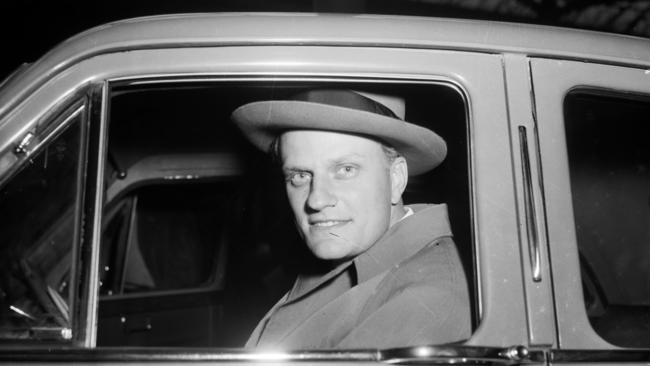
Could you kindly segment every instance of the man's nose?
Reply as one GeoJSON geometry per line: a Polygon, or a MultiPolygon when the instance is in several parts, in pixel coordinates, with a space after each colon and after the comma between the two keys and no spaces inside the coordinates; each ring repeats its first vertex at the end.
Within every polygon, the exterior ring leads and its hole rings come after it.
{"type": "Polygon", "coordinates": [[[338,201],[327,179],[321,179],[312,179],[309,195],[306,202],[308,209],[316,211],[320,211],[328,207],[334,207],[338,201]]]}

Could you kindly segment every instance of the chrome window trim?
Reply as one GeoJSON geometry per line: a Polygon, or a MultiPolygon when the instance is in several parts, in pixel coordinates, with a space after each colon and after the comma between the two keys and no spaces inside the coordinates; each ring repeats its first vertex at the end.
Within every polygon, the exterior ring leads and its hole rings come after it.
{"type": "Polygon", "coordinates": [[[104,178],[108,133],[108,114],[109,108],[108,95],[109,85],[105,81],[100,89],[96,90],[94,97],[94,103],[101,103],[99,108],[93,107],[93,117],[91,122],[97,134],[91,136],[89,152],[89,168],[96,164],[95,181],[87,185],[95,189],[89,189],[89,201],[92,200],[94,207],[89,207],[89,210],[93,210],[93,221],[91,227],[91,244],[92,249],[90,263],[90,280],[88,284],[88,295],[86,321],[86,338],[84,343],[85,347],[94,347],[96,343],[96,325],[98,320],[99,280],[99,269],[100,245],[103,212],[104,178]],[[92,156],[93,144],[97,144],[96,156],[92,156]],[[92,162],[93,157],[96,161],[92,162]]]}
{"type": "Polygon", "coordinates": [[[546,353],[542,350],[530,350],[523,346],[499,347],[474,347],[446,345],[448,346],[424,346],[388,349],[332,350],[309,351],[299,350],[292,352],[274,351],[258,352],[225,350],[225,352],[217,352],[207,349],[174,349],[164,348],[160,349],[130,348],[126,349],[109,347],[89,349],[59,350],[32,350],[17,355],[14,351],[0,351],[0,362],[8,359],[21,361],[44,362],[51,361],[62,362],[81,362],[88,361],[105,363],[110,362],[120,363],[131,362],[181,362],[246,363],[278,365],[291,363],[296,364],[306,363],[308,365],[316,363],[323,364],[359,363],[370,364],[440,364],[459,365],[494,364],[508,365],[541,364],[546,362],[546,353]]]}
{"type": "Polygon", "coordinates": [[[152,362],[169,363],[191,363],[195,364],[199,362],[253,364],[304,364],[340,365],[344,363],[367,364],[454,364],[466,365],[487,364],[519,365],[526,364],[568,364],[603,363],[617,364],[626,363],[650,363],[650,350],[560,350],[528,349],[522,346],[512,346],[507,348],[454,346],[428,346],[375,350],[336,350],[281,352],[256,352],[233,350],[216,351],[211,349],[130,348],[104,347],[89,349],[38,349],[6,350],[0,349],[0,363],[7,361],[16,362],[94,362],[123,364],[128,363],[152,362]]]}
{"type": "Polygon", "coordinates": [[[272,73],[262,72],[258,73],[217,73],[193,74],[191,78],[186,74],[177,74],[173,73],[153,75],[134,75],[112,78],[108,80],[113,88],[117,87],[164,84],[232,82],[322,82],[352,83],[387,84],[439,85],[454,88],[466,102],[468,98],[468,94],[463,85],[456,80],[441,76],[436,78],[431,75],[398,74],[384,75],[373,73],[365,75],[332,72],[314,73],[272,73]]]}

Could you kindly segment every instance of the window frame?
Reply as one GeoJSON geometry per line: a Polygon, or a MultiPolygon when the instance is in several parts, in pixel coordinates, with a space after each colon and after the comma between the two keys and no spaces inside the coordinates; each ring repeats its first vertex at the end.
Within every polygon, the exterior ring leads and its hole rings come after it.
{"type": "MultiPolygon", "coordinates": [[[[302,74],[294,75],[283,75],[279,76],[262,74],[253,76],[245,75],[225,75],[213,76],[197,75],[193,76],[163,75],[158,74],[154,76],[136,75],[112,80],[108,80],[109,90],[118,89],[121,94],[125,88],[149,87],[161,84],[163,90],[174,89],[169,85],[178,84],[179,89],[192,88],[194,83],[199,87],[209,84],[239,83],[243,86],[252,83],[260,83],[276,85],[283,83],[323,83],[329,85],[339,83],[344,84],[357,83],[361,85],[385,85],[398,84],[403,86],[414,85],[437,86],[451,89],[458,93],[464,104],[465,112],[467,156],[468,182],[469,201],[470,205],[469,209],[472,231],[470,235],[473,263],[473,271],[467,275],[469,290],[475,292],[473,297],[478,304],[473,304],[471,308],[479,314],[472,314],[472,327],[475,331],[481,322],[482,300],[480,296],[481,290],[478,284],[479,267],[477,258],[476,228],[472,172],[472,133],[471,129],[470,98],[463,85],[448,77],[432,76],[425,78],[420,75],[416,78],[411,77],[379,74],[373,75],[356,76],[344,74],[329,73],[325,75],[302,74]]],[[[130,299],[139,299],[147,297],[161,297],[183,293],[200,293],[210,288],[210,286],[193,288],[185,290],[170,290],[123,294],[102,299],[108,301],[130,299]]],[[[129,182],[137,189],[139,182],[129,182]]],[[[129,189],[122,192],[113,194],[120,196],[129,189]]],[[[110,92],[107,98],[110,109],[110,92]]]]}
{"type": "Polygon", "coordinates": [[[58,102],[56,107],[46,112],[31,125],[31,129],[24,134],[15,136],[13,145],[16,149],[5,151],[5,156],[13,154],[17,157],[11,166],[5,170],[0,178],[0,186],[4,185],[15,177],[22,167],[30,162],[32,157],[48,146],[60,136],[67,128],[72,127],[75,123],[79,123],[79,154],[77,158],[77,169],[75,203],[73,207],[73,215],[72,243],[71,247],[68,303],[69,308],[70,328],[61,328],[59,333],[44,334],[45,338],[41,339],[30,339],[25,345],[29,347],[39,347],[49,344],[67,344],[75,346],[79,346],[85,343],[85,328],[87,312],[86,299],[88,295],[86,285],[89,281],[83,281],[85,270],[84,265],[80,260],[85,259],[83,252],[90,246],[91,242],[83,239],[87,233],[88,226],[83,224],[87,216],[84,212],[87,208],[88,204],[86,197],[86,184],[93,179],[87,179],[88,168],[87,164],[88,156],[88,138],[91,129],[90,124],[93,115],[98,116],[97,105],[98,87],[85,87],[58,102]],[[22,151],[18,151],[20,145],[28,135],[33,136],[32,140],[22,151]],[[80,120],[75,119],[80,116],[80,120]]]}
{"type": "MultiPolygon", "coordinates": [[[[505,311],[494,305],[486,306],[485,302],[497,302],[499,290],[492,292],[504,284],[481,284],[487,273],[502,272],[509,280],[506,285],[521,288],[521,280],[516,273],[507,273],[509,267],[520,268],[519,255],[515,252],[491,256],[489,267],[484,269],[482,263],[490,255],[486,253],[483,258],[476,259],[479,252],[499,251],[494,246],[508,246],[513,242],[519,243],[516,234],[516,219],[513,215],[506,218],[513,229],[508,231],[516,236],[504,241],[500,240],[489,240],[491,244],[478,249],[477,208],[475,160],[478,155],[474,150],[475,145],[473,128],[477,126],[473,120],[474,96],[485,94],[472,91],[481,82],[502,92],[492,95],[498,102],[493,101],[487,108],[502,116],[494,119],[505,123],[501,127],[507,128],[505,105],[505,92],[503,88],[503,72],[500,55],[440,50],[412,50],[378,49],[370,47],[337,47],[334,54],[331,47],[310,46],[306,47],[252,47],[202,49],[213,56],[204,56],[203,59],[224,60],[224,65],[215,62],[209,66],[216,69],[211,73],[206,73],[206,64],[200,64],[201,69],[194,72],[196,60],[192,54],[200,50],[186,50],[182,57],[176,49],[134,51],[125,56],[137,56],[153,62],[153,55],[167,53],[170,55],[156,58],[157,72],[153,74],[131,64],[128,73],[108,80],[111,86],[131,86],[164,84],[172,82],[214,82],[295,81],[324,82],[339,81],[344,82],[357,81],[361,83],[443,84],[456,88],[464,97],[467,110],[470,188],[475,266],[475,279],[467,279],[474,282],[477,291],[478,307],[482,320],[485,306],[497,313],[489,317],[494,328],[501,328],[500,332],[515,335],[516,340],[506,341],[507,337],[497,340],[486,332],[475,331],[470,344],[527,344],[528,337],[523,328],[514,329],[505,321],[514,319],[518,322],[525,322],[525,311],[518,301],[509,302],[505,307],[512,307],[511,311],[505,311]],[[394,66],[403,63],[404,52],[411,52],[426,57],[444,56],[445,61],[435,61],[445,66],[418,65],[417,70],[409,70],[409,65],[394,66]],[[359,64],[362,57],[357,56],[349,66],[344,61],[336,59],[336,54],[361,54],[366,52],[377,52],[385,54],[385,58],[370,58],[372,67],[365,67],[359,64]],[[473,72],[475,63],[474,57],[486,57],[486,63],[494,68],[489,81],[482,75],[473,72]],[[237,62],[248,57],[252,59],[265,58],[266,65],[272,65],[274,73],[263,72],[269,67],[252,64],[237,62]],[[303,63],[285,62],[287,55],[292,59],[310,60],[303,63]],[[181,73],[171,71],[179,67],[185,70],[181,73]],[[491,300],[484,299],[485,291],[490,294],[491,300]],[[175,65],[160,60],[175,60],[175,65]],[[461,59],[461,64],[449,61],[461,59]],[[225,57],[215,57],[222,52],[225,57]]],[[[485,185],[503,186],[498,177],[494,176],[486,164],[480,164],[484,169],[480,174],[491,182],[485,185]]],[[[484,198],[480,204],[487,213],[496,202],[484,198]]],[[[487,150],[479,156],[481,160],[489,160],[491,153],[487,150]]],[[[505,194],[503,201],[514,205],[513,196],[505,194]]],[[[498,151],[505,154],[499,160],[509,163],[509,152],[498,151]]],[[[489,138],[484,130],[483,148],[487,148],[489,138]]],[[[496,139],[508,137],[506,132],[496,139]]],[[[488,214],[481,216],[491,222],[488,214]]],[[[505,168],[506,174],[511,173],[511,168],[505,168]]],[[[519,293],[511,290],[502,293],[519,293]]]]}

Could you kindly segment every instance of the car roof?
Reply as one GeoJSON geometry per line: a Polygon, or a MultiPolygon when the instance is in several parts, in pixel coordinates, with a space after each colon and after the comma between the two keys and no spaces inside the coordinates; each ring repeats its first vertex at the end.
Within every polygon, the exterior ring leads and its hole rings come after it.
{"type": "Polygon", "coordinates": [[[101,54],[141,49],[252,45],[321,45],[459,50],[490,53],[516,53],[544,57],[629,65],[640,67],[650,66],[650,39],[607,33],[527,24],[443,18],[377,15],[286,13],[195,13],[166,15],[130,19],[106,24],[83,32],[61,43],[16,77],[8,81],[0,91],[0,116],[4,115],[9,107],[50,78],[77,62],[101,54]]]}

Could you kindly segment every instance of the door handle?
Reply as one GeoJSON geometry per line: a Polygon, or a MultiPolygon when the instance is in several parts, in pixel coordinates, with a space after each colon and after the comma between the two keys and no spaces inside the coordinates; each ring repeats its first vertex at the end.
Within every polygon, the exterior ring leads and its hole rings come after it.
{"type": "Polygon", "coordinates": [[[527,235],[532,274],[533,281],[538,282],[542,281],[541,268],[541,258],[537,218],[535,210],[535,202],[531,172],[530,161],[526,131],[525,126],[519,126],[519,132],[521,155],[522,173],[523,181],[525,214],[527,235]]]}

